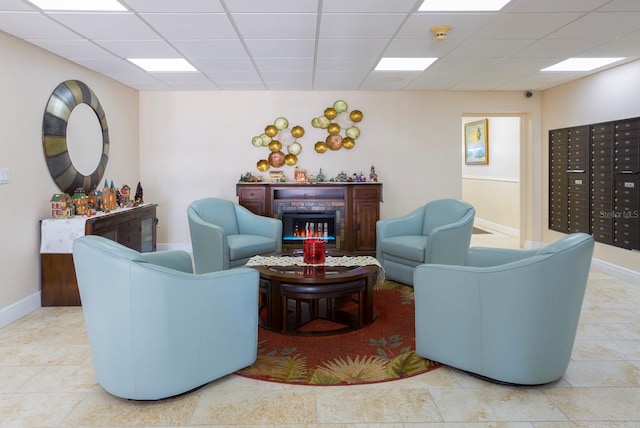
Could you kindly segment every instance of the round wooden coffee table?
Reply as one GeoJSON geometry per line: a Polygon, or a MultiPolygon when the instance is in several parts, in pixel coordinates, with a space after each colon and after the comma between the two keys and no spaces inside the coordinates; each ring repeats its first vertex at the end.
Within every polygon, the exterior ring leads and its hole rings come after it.
{"type": "Polygon", "coordinates": [[[379,267],[375,265],[357,266],[312,266],[252,265],[260,274],[260,288],[261,298],[260,325],[265,328],[287,334],[308,335],[327,335],[343,333],[361,328],[375,321],[376,314],[373,304],[373,286],[379,267]]]}

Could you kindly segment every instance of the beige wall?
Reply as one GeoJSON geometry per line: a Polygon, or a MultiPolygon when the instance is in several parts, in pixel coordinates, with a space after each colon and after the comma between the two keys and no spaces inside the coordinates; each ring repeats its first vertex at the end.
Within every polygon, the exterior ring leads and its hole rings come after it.
{"type": "MultiPolygon", "coordinates": [[[[541,148],[544,158],[544,167],[541,179],[544,191],[540,206],[543,213],[543,239],[548,242],[564,234],[548,230],[548,154],[548,130],[597,123],[640,116],[640,105],[637,94],[640,94],[640,60],[629,64],[545,91],[542,97],[542,108],[544,112],[542,127],[543,137],[541,148]]],[[[616,265],[640,273],[640,252],[627,250],[607,245],[596,243],[594,257],[604,262],[616,265]]]]}
{"type": "Polygon", "coordinates": [[[2,96],[0,107],[0,168],[10,168],[11,183],[0,185],[0,309],[8,307],[31,297],[40,291],[39,220],[49,215],[49,198],[59,190],[49,175],[42,149],[42,124],[44,109],[51,93],[61,81],[76,79],[85,82],[97,95],[106,113],[111,139],[110,159],[107,166],[106,177],[120,183],[126,182],[136,184],[139,176],[138,121],[138,92],[131,89],[8,35],[0,31],[0,56],[3,60],[3,65],[0,69],[0,85],[2,96]]]}
{"type": "MultiPolygon", "coordinates": [[[[255,167],[257,161],[267,156],[269,149],[252,147],[251,138],[260,133],[279,116],[285,116],[292,125],[302,125],[307,133],[299,140],[303,146],[298,165],[314,174],[321,168],[330,178],[343,171],[349,174],[361,171],[367,174],[373,164],[383,184],[384,202],[381,207],[381,217],[386,218],[406,213],[430,200],[447,197],[460,198],[462,194],[460,123],[464,114],[479,111],[504,114],[527,112],[532,116],[532,129],[539,129],[538,100],[524,98],[520,92],[218,92],[201,93],[180,92],[143,92],[140,99],[141,155],[141,177],[147,199],[159,202],[159,242],[177,245],[190,243],[186,212],[188,204],[198,198],[212,196],[235,199],[235,185],[242,173],[248,171],[259,174],[255,167]],[[347,100],[350,109],[360,109],[365,115],[360,125],[361,134],[352,150],[328,151],[321,155],[312,150],[315,142],[326,138],[326,131],[313,128],[309,122],[320,114],[337,99],[347,100]]],[[[293,177],[293,167],[283,167],[288,178],[293,177]]]]}
{"type": "Polygon", "coordinates": [[[485,226],[513,236],[519,236],[520,220],[519,204],[520,200],[520,184],[518,180],[509,180],[497,178],[462,178],[462,197],[476,208],[476,225],[485,226]]]}

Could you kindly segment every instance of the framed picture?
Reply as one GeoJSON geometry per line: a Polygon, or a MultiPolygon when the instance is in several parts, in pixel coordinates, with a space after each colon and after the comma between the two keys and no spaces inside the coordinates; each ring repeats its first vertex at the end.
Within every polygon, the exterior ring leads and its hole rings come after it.
{"type": "Polygon", "coordinates": [[[488,119],[481,120],[465,124],[465,162],[467,165],[480,164],[489,164],[489,146],[488,123],[488,119]]]}

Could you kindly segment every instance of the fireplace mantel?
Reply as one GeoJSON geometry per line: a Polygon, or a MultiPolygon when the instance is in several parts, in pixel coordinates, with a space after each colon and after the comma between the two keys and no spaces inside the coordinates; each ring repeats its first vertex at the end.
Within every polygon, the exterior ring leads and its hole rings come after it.
{"type": "Polygon", "coordinates": [[[351,182],[344,183],[236,183],[236,193],[240,204],[259,215],[277,218],[281,218],[283,206],[287,209],[292,206],[302,209],[316,205],[326,205],[338,208],[343,207],[344,217],[342,236],[338,246],[339,249],[363,255],[375,255],[376,239],[375,225],[380,215],[380,204],[382,200],[382,183],[372,182],[359,183],[351,182]]]}

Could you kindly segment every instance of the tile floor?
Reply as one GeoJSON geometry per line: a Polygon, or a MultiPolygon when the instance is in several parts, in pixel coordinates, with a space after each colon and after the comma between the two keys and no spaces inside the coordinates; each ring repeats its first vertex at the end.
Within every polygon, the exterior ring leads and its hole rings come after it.
{"type": "MultiPolygon", "coordinates": [[[[640,427],[640,287],[592,270],[571,363],[563,379],[547,386],[534,388],[500,386],[482,381],[447,367],[405,380],[364,386],[334,387],[303,387],[256,381],[232,375],[213,382],[189,394],[157,402],[134,402],[116,398],[103,391],[95,381],[81,309],[73,307],[41,308],[0,330],[0,427],[157,427],[180,426],[213,427],[227,426],[384,427],[605,427],[640,427]]],[[[491,235],[474,235],[472,245],[518,247],[513,239],[495,233],[491,235]]]]}

